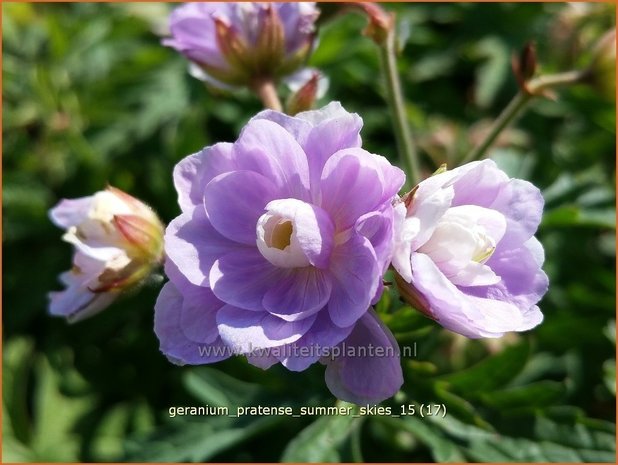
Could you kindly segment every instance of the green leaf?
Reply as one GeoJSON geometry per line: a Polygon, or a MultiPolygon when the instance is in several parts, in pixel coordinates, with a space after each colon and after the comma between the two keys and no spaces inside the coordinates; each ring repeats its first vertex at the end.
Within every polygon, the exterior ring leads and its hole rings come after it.
{"type": "Polygon", "coordinates": [[[530,417],[521,425],[528,424],[530,428],[520,430],[518,436],[492,434],[470,425],[466,425],[451,417],[440,418],[430,417],[428,420],[442,429],[446,435],[461,444],[461,449],[471,461],[522,462],[615,462],[615,425],[598,420],[591,420],[563,410],[563,414],[541,415],[530,417]]]}
{"type": "Polygon", "coordinates": [[[227,417],[206,418],[199,422],[195,421],[183,421],[180,426],[176,425],[161,429],[155,433],[144,438],[138,438],[130,439],[126,444],[126,459],[130,461],[145,462],[151,461],[162,462],[182,462],[186,461],[199,462],[205,462],[220,453],[251,438],[256,435],[276,425],[281,421],[281,417],[273,416],[253,417],[250,422],[245,424],[237,420],[233,422],[227,417]]]}
{"type": "Polygon", "coordinates": [[[481,399],[485,404],[497,409],[505,409],[518,407],[527,408],[540,407],[555,403],[564,397],[566,389],[563,383],[552,381],[542,381],[524,386],[513,387],[484,394],[481,395],[481,399]]]}
{"type": "Polygon", "coordinates": [[[520,344],[508,347],[496,355],[490,357],[467,369],[451,374],[440,376],[438,379],[447,383],[457,391],[464,393],[468,396],[472,394],[491,391],[504,385],[518,374],[524,367],[528,359],[530,349],[527,343],[520,344]]]}
{"type": "Polygon", "coordinates": [[[214,368],[206,367],[201,367],[187,371],[184,377],[184,383],[189,392],[205,404],[213,406],[233,407],[245,405],[248,405],[251,399],[255,397],[260,388],[259,386],[241,381],[230,376],[214,368]]]}
{"type": "Polygon", "coordinates": [[[464,462],[465,458],[460,449],[454,442],[445,437],[441,431],[433,425],[421,419],[412,416],[408,416],[397,422],[401,428],[405,429],[411,433],[430,449],[433,457],[436,462],[464,462]]]}
{"type": "Polygon", "coordinates": [[[90,401],[85,397],[66,397],[59,389],[61,381],[59,374],[54,370],[46,359],[40,358],[36,366],[36,375],[38,380],[34,400],[34,427],[31,445],[40,461],[74,461],[78,460],[80,448],[79,438],[74,428],[78,419],[90,408],[90,401]],[[61,443],[62,449],[56,446],[61,443]]]}
{"type": "Polygon", "coordinates": [[[477,104],[482,108],[486,108],[491,105],[497,93],[507,78],[509,71],[509,55],[508,50],[502,38],[495,37],[488,37],[478,42],[474,47],[474,53],[482,56],[486,58],[485,63],[478,67],[477,80],[475,91],[477,104]]]}
{"type": "Polygon", "coordinates": [[[354,428],[359,428],[363,418],[355,418],[351,415],[343,415],[341,416],[325,416],[320,418],[303,430],[293,439],[290,442],[282,455],[281,462],[307,462],[311,463],[324,462],[337,462],[341,461],[341,451],[345,443],[350,437],[354,428]]]}

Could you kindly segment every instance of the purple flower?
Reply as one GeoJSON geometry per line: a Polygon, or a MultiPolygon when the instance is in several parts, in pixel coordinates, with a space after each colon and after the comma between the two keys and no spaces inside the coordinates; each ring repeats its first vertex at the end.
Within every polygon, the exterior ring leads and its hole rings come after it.
{"type": "Polygon", "coordinates": [[[155,330],[161,342],[161,350],[175,363],[205,364],[233,354],[245,354],[252,364],[265,368],[280,362],[290,370],[301,371],[320,359],[328,364],[327,381],[334,393],[349,401],[382,400],[394,394],[402,383],[398,352],[387,329],[377,323],[375,316],[367,310],[382,295],[382,277],[391,260],[394,235],[394,200],[404,181],[404,173],[382,157],[362,150],[359,133],[363,122],[358,115],[348,113],[336,102],[320,110],[301,113],[294,118],[274,111],[262,111],[247,124],[236,143],[218,143],[182,160],[175,168],[174,178],[182,214],[171,222],[165,234],[166,268],[170,280],[164,287],[156,305],[155,330]],[[383,356],[369,373],[358,360],[345,361],[346,355],[333,359],[328,352],[347,338],[349,345],[391,346],[390,356],[383,356]]]}
{"type": "Polygon", "coordinates": [[[49,310],[52,315],[62,316],[72,323],[93,315],[109,306],[122,292],[142,282],[161,261],[163,252],[163,226],[154,212],[140,201],[118,189],[110,187],[91,196],[69,200],[63,200],[50,211],[50,218],[58,226],[67,230],[62,239],[74,245],[76,250],[72,269],[62,274],[59,279],[68,288],[61,292],[51,292],[49,310]]]}
{"type": "Polygon", "coordinates": [[[172,47],[187,57],[193,63],[192,74],[219,87],[243,85],[251,85],[255,79],[278,78],[292,73],[305,62],[313,46],[314,24],[319,14],[314,2],[280,3],[223,2],[217,3],[186,3],[175,9],[170,18],[171,37],[164,40],[163,44],[172,47]]]}
{"type": "Polygon", "coordinates": [[[396,279],[402,297],[446,328],[471,338],[498,337],[509,331],[526,331],[539,324],[543,318],[537,304],[548,289],[548,278],[541,268],[544,261],[543,247],[534,236],[540,221],[544,202],[539,190],[527,181],[511,179],[490,160],[468,163],[461,167],[435,175],[421,182],[406,199],[407,215],[397,234],[393,265],[398,273],[396,279]]]}

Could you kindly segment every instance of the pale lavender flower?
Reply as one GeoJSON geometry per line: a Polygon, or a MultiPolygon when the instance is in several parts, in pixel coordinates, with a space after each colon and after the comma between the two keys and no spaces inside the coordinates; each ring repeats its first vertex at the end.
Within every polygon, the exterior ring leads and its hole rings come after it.
{"type": "Polygon", "coordinates": [[[490,160],[471,163],[433,176],[423,181],[405,199],[408,214],[398,230],[393,260],[399,290],[405,299],[446,328],[471,338],[498,337],[509,331],[525,331],[539,324],[544,317],[536,305],[548,289],[548,278],[541,268],[544,261],[543,247],[534,235],[540,222],[544,203],[540,191],[527,181],[511,179],[490,160]]]}
{"type": "Polygon", "coordinates": [[[315,31],[314,23],[319,14],[314,2],[280,3],[224,2],[195,2],[185,4],[175,9],[170,16],[170,38],[164,40],[163,44],[172,47],[187,57],[192,63],[191,74],[218,87],[252,85],[256,79],[276,79],[292,73],[304,64],[313,46],[315,31]]]}
{"type": "Polygon", "coordinates": [[[333,392],[348,401],[382,400],[396,393],[402,382],[398,350],[372,363],[372,372],[367,372],[357,360],[329,359],[327,350],[348,339],[350,345],[396,346],[386,328],[378,324],[369,309],[382,293],[382,277],[391,260],[394,232],[394,200],[404,181],[404,173],[382,157],[362,150],[359,133],[363,122],[358,115],[348,113],[336,102],[320,110],[301,113],[294,117],[266,110],[248,122],[236,143],[218,143],[182,160],[175,168],[174,178],[182,214],[169,224],[165,236],[166,268],[169,278],[156,305],[155,328],[163,351],[174,363],[208,363],[225,357],[224,353],[212,349],[224,345],[231,352],[245,354],[251,363],[264,368],[280,362],[290,370],[301,371],[320,359],[328,364],[327,381],[333,392]]]}
{"type": "Polygon", "coordinates": [[[140,283],[149,276],[162,259],[163,249],[163,226],[155,213],[142,202],[118,189],[110,187],[91,196],[70,200],[64,199],[50,211],[50,218],[58,226],[67,230],[62,238],[76,247],[72,269],[60,275],[60,280],[66,287],[65,291],[49,293],[49,310],[52,315],[65,317],[71,323],[87,318],[106,308],[124,291],[140,283]]]}

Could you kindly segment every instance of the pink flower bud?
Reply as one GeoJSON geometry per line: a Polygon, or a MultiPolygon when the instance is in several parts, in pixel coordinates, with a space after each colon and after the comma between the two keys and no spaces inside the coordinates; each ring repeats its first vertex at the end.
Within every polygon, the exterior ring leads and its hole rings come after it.
{"type": "Polygon", "coordinates": [[[50,211],[50,218],[58,226],[66,229],[63,239],[76,247],[72,269],[62,274],[60,280],[67,288],[63,291],[50,293],[50,311],[51,315],[64,316],[70,322],[75,322],[95,314],[110,305],[122,292],[143,282],[161,262],[163,257],[163,237],[164,227],[154,212],[142,202],[117,188],[109,187],[91,196],[70,200],[63,200],[50,211]]]}

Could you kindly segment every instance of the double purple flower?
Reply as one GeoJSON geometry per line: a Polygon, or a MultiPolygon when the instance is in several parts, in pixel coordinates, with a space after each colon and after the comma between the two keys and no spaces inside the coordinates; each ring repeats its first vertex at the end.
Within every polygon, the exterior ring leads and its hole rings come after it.
{"type": "Polygon", "coordinates": [[[471,163],[433,176],[420,183],[405,199],[407,217],[398,229],[393,265],[397,272],[396,279],[402,297],[446,328],[471,338],[500,337],[506,332],[528,330],[539,324],[544,318],[537,304],[548,289],[548,278],[541,268],[544,261],[543,247],[534,236],[541,219],[544,202],[540,190],[525,180],[511,179],[490,160],[471,163]]]}
{"type": "Polygon", "coordinates": [[[389,331],[380,323],[370,307],[382,295],[382,277],[392,258],[395,212],[393,203],[404,181],[404,173],[382,157],[363,151],[359,134],[362,124],[360,117],[346,112],[337,102],[320,110],[302,113],[294,117],[271,111],[261,112],[248,123],[235,143],[218,143],[182,160],[175,168],[174,179],[182,212],[168,227],[165,235],[166,271],[170,279],[156,303],[155,330],[161,342],[161,350],[175,363],[201,364],[213,362],[237,353],[245,354],[251,363],[264,368],[280,362],[290,370],[301,371],[320,359],[327,364],[326,381],[334,395],[356,403],[377,402],[393,395],[403,383],[397,345],[389,331]],[[350,354],[349,347],[382,347],[381,357],[367,352],[350,354]],[[328,357],[334,347],[346,347],[338,357],[328,357]]]}

